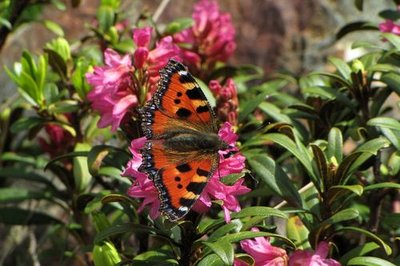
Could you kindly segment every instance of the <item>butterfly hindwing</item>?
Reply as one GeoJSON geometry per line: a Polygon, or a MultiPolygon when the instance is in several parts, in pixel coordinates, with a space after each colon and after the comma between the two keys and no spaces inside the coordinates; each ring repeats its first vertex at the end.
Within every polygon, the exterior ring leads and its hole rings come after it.
{"type": "Polygon", "coordinates": [[[147,142],[145,148],[144,157],[144,161],[151,162],[147,164],[147,169],[145,162],[142,169],[149,174],[153,181],[159,193],[161,204],[160,210],[172,220],[176,220],[184,216],[194,204],[199,197],[205,186],[208,180],[213,174],[218,162],[218,155],[214,154],[200,155],[196,153],[189,153],[181,154],[164,148],[162,141],[158,140],[157,141],[147,142]]]}

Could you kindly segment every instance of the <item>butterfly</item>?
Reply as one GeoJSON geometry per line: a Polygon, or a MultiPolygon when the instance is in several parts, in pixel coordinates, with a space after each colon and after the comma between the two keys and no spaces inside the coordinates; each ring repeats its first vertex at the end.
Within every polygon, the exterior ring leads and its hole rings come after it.
{"type": "Polygon", "coordinates": [[[143,159],[139,170],[147,174],[154,184],[158,191],[160,200],[160,212],[167,216],[170,220],[175,221],[185,216],[196,202],[207,183],[216,170],[219,162],[219,155],[218,150],[226,150],[230,146],[219,138],[217,120],[214,112],[199,85],[188,71],[185,66],[171,58],[168,63],[160,72],[160,78],[157,89],[152,98],[139,112],[142,120],[141,125],[144,134],[147,140],[142,150],[143,159]]]}

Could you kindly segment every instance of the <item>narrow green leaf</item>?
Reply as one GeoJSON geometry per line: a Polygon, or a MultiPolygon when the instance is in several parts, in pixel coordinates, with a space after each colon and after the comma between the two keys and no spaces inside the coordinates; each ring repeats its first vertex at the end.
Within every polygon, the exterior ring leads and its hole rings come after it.
{"type": "Polygon", "coordinates": [[[387,188],[400,189],[400,184],[392,182],[383,182],[381,183],[380,183],[369,185],[365,187],[364,186],[364,191],[368,191],[376,189],[383,189],[387,188]]]}
{"type": "Polygon", "coordinates": [[[24,188],[20,188],[11,187],[7,188],[0,188],[0,203],[5,203],[18,202],[26,200],[41,199],[51,199],[52,197],[52,193],[48,191],[32,191],[24,188]]]}
{"type": "Polygon", "coordinates": [[[267,91],[257,95],[254,99],[248,100],[247,100],[243,106],[241,106],[238,119],[239,121],[240,122],[244,122],[242,121],[255,110],[260,104],[262,102],[266,99],[266,96],[270,93],[267,91]]]}
{"type": "Polygon", "coordinates": [[[367,123],[367,125],[372,126],[387,128],[400,131],[400,122],[393,118],[389,117],[377,117],[370,119],[367,123]]]}
{"type": "Polygon", "coordinates": [[[12,125],[10,129],[12,133],[17,133],[25,131],[42,124],[45,122],[44,119],[43,119],[39,117],[23,117],[13,124],[12,125]]]}
{"type": "Polygon", "coordinates": [[[388,40],[397,50],[400,50],[400,37],[392,33],[387,33],[387,32],[385,33],[381,33],[381,35],[382,35],[384,39],[388,40]]]}
{"type": "Polygon", "coordinates": [[[369,242],[365,244],[352,249],[343,255],[340,259],[341,264],[343,265],[347,265],[348,261],[352,258],[359,257],[357,256],[362,256],[380,247],[379,245],[374,242],[369,242]]]}
{"type": "Polygon", "coordinates": [[[224,264],[225,265],[233,265],[234,255],[234,250],[232,245],[230,242],[223,238],[221,238],[221,239],[215,242],[206,242],[208,241],[203,242],[203,244],[210,248],[213,252],[219,256],[224,264]]]}
{"type": "Polygon", "coordinates": [[[330,187],[332,185],[330,181],[329,179],[328,181],[328,168],[326,159],[324,154],[320,148],[316,145],[312,144],[309,146],[311,146],[314,156],[314,161],[316,164],[318,170],[319,176],[319,177],[323,182],[325,186],[324,189],[325,190],[329,189],[329,185],[330,187]]]}
{"type": "Polygon", "coordinates": [[[97,244],[101,243],[102,241],[106,240],[110,237],[121,234],[127,233],[138,232],[155,233],[161,236],[165,235],[164,234],[163,232],[153,227],[143,225],[139,224],[129,223],[126,223],[122,224],[117,224],[113,225],[102,231],[97,234],[94,240],[94,243],[97,244]]]}
{"type": "MultiPolygon", "coordinates": [[[[345,181],[347,181],[347,177],[354,172],[350,171],[350,168],[351,170],[353,163],[363,154],[361,153],[352,153],[344,158],[337,170],[335,175],[334,184],[345,184],[345,181]]],[[[353,167],[354,171],[355,170],[357,169],[353,167]]],[[[371,155],[367,157],[369,158],[371,155]]]]}
{"type": "Polygon", "coordinates": [[[339,164],[342,162],[343,156],[343,137],[341,132],[339,128],[333,127],[330,131],[328,135],[328,142],[327,153],[328,161],[332,162],[332,157],[334,157],[335,158],[337,163],[339,164]]]}
{"type": "Polygon", "coordinates": [[[349,231],[351,231],[361,233],[365,235],[381,246],[384,250],[387,255],[391,255],[392,254],[392,250],[390,246],[386,244],[383,240],[373,233],[358,227],[344,227],[336,229],[336,232],[349,231]]]}
{"type": "Polygon", "coordinates": [[[44,26],[55,34],[59,36],[64,36],[64,32],[61,26],[58,24],[50,20],[44,20],[43,22],[44,26]]]}
{"type": "Polygon", "coordinates": [[[391,73],[384,73],[381,78],[381,81],[387,84],[387,86],[394,92],[398,94],[396,95],[400,95],[400,76],[399,74],[394,72],[389,72],[391,73]]]}
{"type": "Polygon", "coordinates": [[[353,258],[348,261],[347,265],[368,266],[396,266],[396,265],[386,260],[380,258],[367,256],[365,257],[357,257],[353,258]]]}
{"type": "Polygon", "coordinates": [[[184,18],[180,18],[176,19],[168,24],[166,27],[164,34],[168,35],[172,35],[176,33],[180,32],[187,28],[191,27],[193,23],[193,19],[192,18],[188,18],[182,17],[184,18]]]}
{"type": "MultiPolygon", "coordinates": [[[[73,171],[75,182],[75,186],[77,190],[77,191],[82,192],[87,188],[92,178],[91,174],[90,174],[88,166],[87,157],[74,157],[73,160],[73,171]]],[[[78,143],[75,147],[74,152],[85,152],[89,151],[91,148],[90,144],[84,143],[78,143]]]]}
{"type": "Polygon", "coordinates": [[[351,69],[348,65],[347,63],[340,59],[335,57],[329,57],[328,59],[330,63],[334,65],[343,78],[347,80],[350,80],[351,69]]]}
{"type": "Polygon", "coordinates": [[[197,264],[195,265],[199,266],[218,266],[223,265],[223,262],[219,256],[215,254],[211,254],[206,256],[197,264]]]}
{"type": "Polygon", "coordinates": [[[298,207],[302,207],[302,200],[297,190],[290,179],[280,166],[273,160],[269,157],[263,154],[252,156],[252,157],[248,159],[249,164],[256,175],[260,177],[268,186],[272,190],[279,196],[286,200],[291,206],[298,207]]]}
{"type": "Polygon", "coordinates": [[[60,220],[41,212],[33,211],[19,208],[15,207],[0,207],[0,223],[11,225],[35,225],[52,224],[56,223],[59,224],[63,224],[60,220]]]}

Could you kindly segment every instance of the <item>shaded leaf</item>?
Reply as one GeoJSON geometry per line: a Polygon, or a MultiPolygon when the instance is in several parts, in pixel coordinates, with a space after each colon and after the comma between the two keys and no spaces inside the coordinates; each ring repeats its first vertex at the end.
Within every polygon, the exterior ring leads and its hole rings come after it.
{"type": "Polygon", "coordinates": [[[0,223],[12,225],[36,225],[47,224],[62,223],[61,221],[53,217],[41,212],[33,211],[19,208],[15,207],[0,207],[0,223]]]}

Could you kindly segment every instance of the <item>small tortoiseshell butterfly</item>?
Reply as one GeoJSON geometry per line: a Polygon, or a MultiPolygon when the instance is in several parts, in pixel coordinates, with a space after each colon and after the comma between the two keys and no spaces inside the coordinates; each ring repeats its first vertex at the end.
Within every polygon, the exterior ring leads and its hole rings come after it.
{"type": "Polygon", "coordinates": [[[218,151],[230,147],[219,138],[215,114],[200,87],[192,76],[181,63],[171,59],[164,69],[160,70],[160,79],[157,90],[150,101],[140,110],[142,121],[142,129],[147,140],[142,150],[143,160],[140,171],[148,174],[158,190],[161,203],[160,211],[173,221],[186,215],[199,197],[209,178],[211,178],[218,165],[219,159],[218,151]]]}

